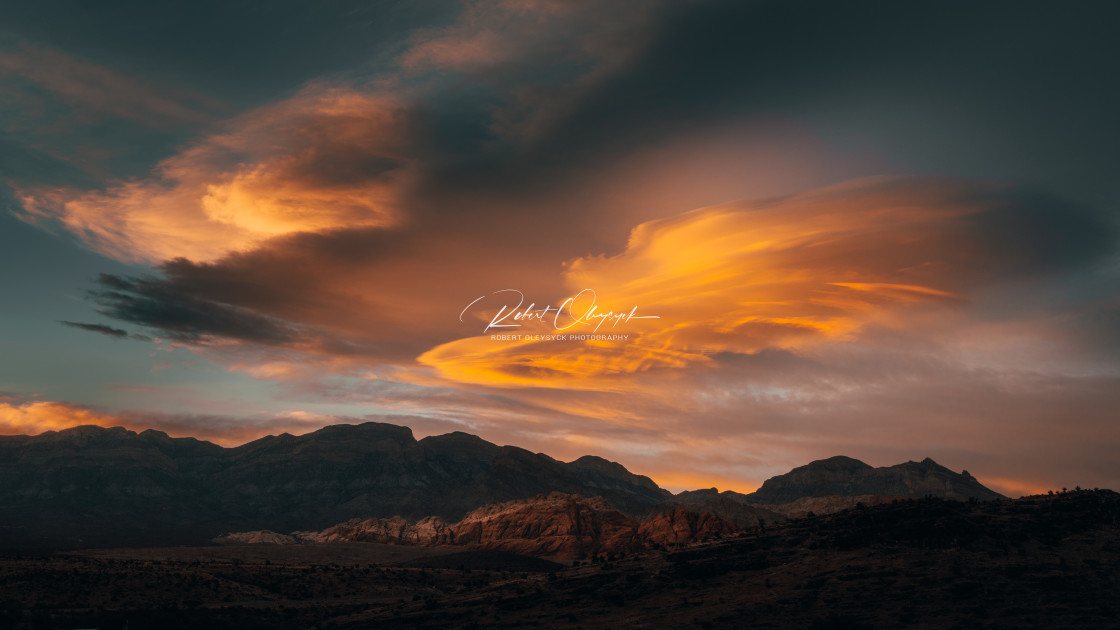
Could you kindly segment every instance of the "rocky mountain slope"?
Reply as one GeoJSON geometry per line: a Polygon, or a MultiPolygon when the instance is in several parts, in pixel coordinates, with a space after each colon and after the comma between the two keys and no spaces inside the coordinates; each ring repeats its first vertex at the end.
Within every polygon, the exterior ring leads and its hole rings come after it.
{"type": "MultiPolygon", "coordinates": [[[[225,544],[279,544],[365,542],[428,546],[458,546],[470,549],[501,551],[568,562],[602,555],[628,553],[664,546],[709,540],[733,535],[746,529],[711,513],[677,507],[653,514],[644,520],[634,519],[620,512],[601,497],[589,497],[555,492],[548,495],[487,505],[472,511],[457,523],[448,524],[438,517],[429,517],[413,522],[400,517],[353,519],[318,532],[294,532],[288,535],[267,531],[241,532],[218,537],[214,541],[225,544]]],[[[783,520],[780,515],[773,514],[774,522],[783,520]]]]}

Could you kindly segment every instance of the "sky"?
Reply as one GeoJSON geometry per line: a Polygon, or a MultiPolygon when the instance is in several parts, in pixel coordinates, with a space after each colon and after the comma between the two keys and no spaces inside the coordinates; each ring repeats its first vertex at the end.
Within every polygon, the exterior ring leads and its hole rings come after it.
{"type": "Polygon", "coordinates": [[[43,2],[6,7],[0,43],[0,434],[33,434],[84,424],[159,430],[234,445],[265,435],[373,420],[408,425],[418,437],[460,430],[568,460],[590,453],[613,459],[673,490],[707,487],[751,491],[769,476],[839,453],[879,466],[929,457],[1011,496],[1072,486],[1120,488],[1120,150],[1120,41],[1114,36],[1120,5],[1110,2],[784,2],[510,0],[337,2],[43,2]]]}

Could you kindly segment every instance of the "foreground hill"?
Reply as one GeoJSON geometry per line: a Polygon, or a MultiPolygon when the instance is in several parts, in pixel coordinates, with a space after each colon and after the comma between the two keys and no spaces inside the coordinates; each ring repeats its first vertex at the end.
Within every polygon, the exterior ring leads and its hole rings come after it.
{"type": "Polygon", "coordinates": [[[990,502],[960,502],[929,498],[902,501],[797,520],[708,543],[619,555],[564,567],[503,552],[477,550],[465,552],[372,543],[108,550],[66,556],[0,557],[0,578],[8,597],[0,621],[44,628],[100,627],[136,630],[188,628],[412,628],[723,628],[798,629],[1115,628],[1120,605],[1120,495],[1110,491],[1079,491],[990,502]]]}
{"type": "Polygon", "coordinates": [[[330,426],[302,436],[269,436],[232,449],[191,438],[172,438],[161,432],[86,426],[34,436],[0,436],[0,548],[45,548],[201,543],[226,532],[269,529],[277,531],[318,530],[349,520],[400,517],[412,521],[432,516],[452,523],[484,505],[524,499],[556,492],[603,498],[629,518],[642,519],[676,509],[712,515],[740,526],[750,526],[769,513],[821,513],[852,506],[926,495],[958,499],[1000,497],[965,473],[959,475],[928,460],[877,469],[847,457],[820,461],[767,481],[758,492],[748,495],[712,490],[671,494],[646,477],[631,473],[619,464],[589,455],[567,463],[513,446],[499,446],[462,432],[415,440],[410,428],[382,423],[330,426]]]}

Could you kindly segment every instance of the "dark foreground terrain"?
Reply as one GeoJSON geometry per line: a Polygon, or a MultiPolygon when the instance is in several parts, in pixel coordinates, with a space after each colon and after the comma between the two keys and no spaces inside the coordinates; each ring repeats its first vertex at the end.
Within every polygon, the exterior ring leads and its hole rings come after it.
{"type": "Polygon", "coordinates": [[[501,552],[404,549],[372,544],[101,550],[80,554],[4,558],[0,563],[0,628],[150,628],[431,628],[465,627],[652,628],[1116,628],[1120,611],[1120,495],[1109,491],[1079,491],[985,503],[923,499],[856,509],[824,517],[810,517],[716,542],[619,557],[607,557],[569,567],[501,552]]]}

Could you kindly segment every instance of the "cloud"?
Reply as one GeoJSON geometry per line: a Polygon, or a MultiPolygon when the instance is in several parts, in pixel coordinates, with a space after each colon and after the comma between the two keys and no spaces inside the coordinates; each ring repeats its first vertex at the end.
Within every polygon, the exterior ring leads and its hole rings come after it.
{"type": "MultiPolygon", "coordinates": [[[[126,278],[102,273],[98,280],[102,288],[91,292],[92,297],[101,308],[104,315],[157,330],[164,336],[178,341],[200,343],[215,337],[222,337],[264,343],[279,343],[292,341],[299,335],[292,327],[269,317],[256,314],[236,306],[201,300],[195,297],[172,292],[156,278],[126,278]]],[[[88,324],[70,324],[74,326],[116,336],[126,336],[126,331],[88,324]]]]}
{"type": "Polygon", "coordinates": [[[111,337],[120,338],[128,337],[129,333],[125,330],[99,324],[82,323],[67,321],[60,321],[64,325],[106,335],[111,337]]]}
{"type": "MultiPolygon", "coordinates": [[[[716,352],[753,353],[768,349],[807,351],[822,343],[856,343],[867,326],[910,328],[914,318],[946,316],[965,307],[983,288],[1027,274],[1054,273],[1103,259],[1115,246],[1115,225],[1087,209],[1015,190],[960,181],[916,178],[880,178],[858,181],[782,199],[725,204],[635,226],[623,253],[579,258],[565,264],[565,285],[574,293],[593,288],[571,311],[583,312],[594,302],[601,312],[656,314],[661,318],[628,323],[622,328],[633,337],[625,343],[562,343],[547,341],[496,342],[486,335],[456,340],[427,352],[418,359],[451,380],[476,384],[614,390],[652,368],[705,366],[716,352]]],[[[559,332],[540,326],[507,332],[559,332]]]]}
{"type": "Polygon", "coordinates": [[[341,228],[389,227],[403,219],[397,200],[410,183],[410,112],[393,97],[314,83],[291,99],[245,113],[227,124],[227,130],[204,138],[159,163],[147,179],[112,183],[104,190],[82,191],[63,187],[15,186],[28,221],[58,221],[97,251],[120,260],[154,262],[183,257],[198,261],[212,260],[233,251],[246,251],[271,238],[302,232],[324,233],[341,228]]]}
{"type": "Polygon", "coordinates": [[[55,95],[70,107],[74,115],[89,122],[98,117],[116,117],[156,127],[207,122],[226,108],[218,101],[208,96],[179,87],[128,75],[78,58],[60,51],[23,43],[16,47],[0,51],[0,76],[16,76],[55,95]]]}
{"type": "Polygon", "coordinates": [[[35,435],[45,431],[58,430],[83,425],[120,426],[119,419],[111,415],[96,412],[83,407],[50,401],[33,401],[21,403],[0,402],[0,432],[7,434],[18,434],[35,435]]]}
{"type": "MultiPolygon", "coordinates": [[[[582,91],[573,86],[600,82],[605,68],[617,66],[640,43],[632,38],[656,11],[642,12],[639,19],[622,8],[604,11],[593,3],[469,2],[455,25],[418,34],[398,60],[399,70],[370,81],[311,82],[290,97],[245,112],[221,124],[208,125],[206,134],[160,161],[145,177],[108,181],[95,189],[14,182],[24,220],[46,226],[57,224],[77,235],[92,249],[121,261],[158,264],[176,258],[208,263],[236,253],[248,253],[273,239],[304,234],[327,234],[342,230],[401,230],[425,221],[446,221],[462,198],[442,193],[473,188],[483,179],[511,185],[521,178],[519,150],[556,117],[559,103],[582,91]],[[458,87],[409,75],[419,67],[431,67],[444,74],[480,64],[486,67],[488,89],[466,94],[458,87]],[[534,91],[511,83],[526,77],[515,68],[535,69],[541,63],[557,69],[534,91]],[[495,49],[469,62],[460,51],[477,47],[464,41],[495,40],[495,49]],[[541,38],[541,20],[549,23],[553,37],[541,38]]],[[[24,68],[28,54],[9,57],[11,67],[24,68]]],[[[187,97],[172,92],[168,103],[188,103],[187,97]]],[[[485,213],[478,203],[470,203],[474,212],[485,213]]]]}

